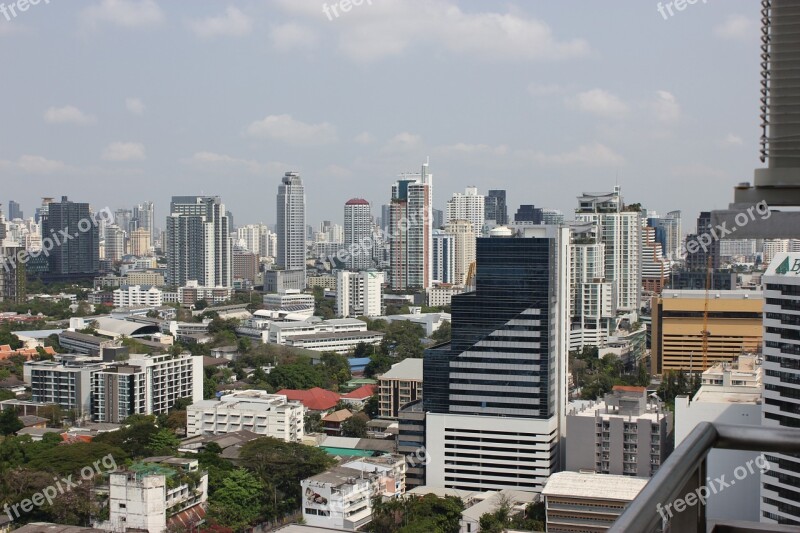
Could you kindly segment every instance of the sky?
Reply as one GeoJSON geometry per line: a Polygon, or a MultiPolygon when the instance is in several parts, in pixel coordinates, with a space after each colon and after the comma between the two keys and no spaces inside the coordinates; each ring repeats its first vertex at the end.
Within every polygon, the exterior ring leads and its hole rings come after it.
{"type": "Polygon", "coordinates": [[[369,200],[377,217],[399,173],[416,171],[430,157],[435,207],[443,209],[451,194],[468,186],[507,190],[510,215],[522,204],[562,209],[570,219],[580,193],[608,191],[619,183],[625,200],[662,213],[678,209],[684,212],[684,232],[689,232],[699,211],[728,207],[736,183],[752,180],[753,169],[759,168],[759,4],[751,0],[700,0],[671,15],[652,0],[521,0],[508,2],[467,0],[362,0],[359,6],[313,0],[43,0],[21,12],[16,1],[2,0],[7,16],[0,11],[0,201],[6,214],[9,200],[19,201],[29,217],[44,196],[90,202],[94,208],[129,208],[148,199],[155,202],[159,220],[166,216],[171,195],[220,195],[238,225],[275,222],[276,190],[285,171],[299,171],[306,186],[308,224],[328,220],[343,224],[343,203],[356,196],[369,200]]]}

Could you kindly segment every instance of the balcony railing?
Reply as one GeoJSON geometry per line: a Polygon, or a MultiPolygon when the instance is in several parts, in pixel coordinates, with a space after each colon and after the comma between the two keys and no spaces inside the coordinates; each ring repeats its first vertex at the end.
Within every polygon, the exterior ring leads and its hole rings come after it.
{"type": "Polygon", "coordinates": [[[649,482],[609,530],[610,533],[623,533],[634,532],[651,533],[660,531],[682,533],[758,532],[797,531],[797,528],[789,526],[742,522],[707,522],[705,505],[699,504],[686,507],[683,512],[675,513],[666,524],[658,509],[697,490],[707,482],[707,455],[712,448],[761,452],[786,453],[800,453],[800,430],[786,428],[727,425],[701,422],[672,453],[649,482]]]}

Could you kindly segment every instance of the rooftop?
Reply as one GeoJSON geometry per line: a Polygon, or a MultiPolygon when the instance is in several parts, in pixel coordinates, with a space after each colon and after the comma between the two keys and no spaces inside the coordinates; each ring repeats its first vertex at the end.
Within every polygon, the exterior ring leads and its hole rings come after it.
{"type": "Polygon", "coordinates": [[[562,496],[566,497],[623,501],[631,501],[635,498],[648,482],[650,478],[642,478],[626,476],[590,473],[566,472],[559,472],[550,476],[542,492],[544,497],[562,496]]]}
{"type": "Polygon", "coordinates": [[[390,379],[409,380],[422,381],[423,377],[423,359],[409,358],[392,365],[391,369],[379,377],[382,379],[390,379]]]}
{"type": "Polygon", "coordinates": [[[317,387],[307,390],[302,390],[282,389],[275,394],[286,396],[289,401],[299,401],[309,409],[316,411],[324,411],[334,408],[340,398],[340,394],[317,387]]]}

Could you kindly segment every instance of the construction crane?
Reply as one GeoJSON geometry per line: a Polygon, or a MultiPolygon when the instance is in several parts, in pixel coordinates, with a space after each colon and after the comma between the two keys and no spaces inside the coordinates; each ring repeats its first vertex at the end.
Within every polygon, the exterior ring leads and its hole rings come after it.
{"type": "Polygon", "coordinates": [[[701,331],[702,339],[702,350],[703,362],[702,371],[705,371],[708,367],[708,342],[710,333],[709,330],[709,294],[711,286],[713,267],[712,261],[713,255],[709,254],[707,262],[707,267],[705,289],[705,295],[703,321],[703,330],[701,331]]]}

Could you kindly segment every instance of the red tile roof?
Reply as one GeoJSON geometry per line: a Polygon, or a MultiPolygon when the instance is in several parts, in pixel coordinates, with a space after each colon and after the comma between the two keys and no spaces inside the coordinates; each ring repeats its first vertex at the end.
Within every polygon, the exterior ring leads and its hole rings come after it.
{"type": "Polygon", "coordinates": [[[340,394],[317,387],[307,390],[282,389],[275,394],[287,396],[288,400],[299,401],[309,409],[316,411],[325,411],[336,406],[340,398],[340,394]]]}
{"type": "Polygon", "coordinates": [[[629,392],[637,392],[641,393],[646,391],[646,387],[630,386],[625,386],[615,385],[612,390],[616,391],[629,392]]]}
{"type": "Polygon", "coordinates": [[[363,385],[363,386],[349,393],[342,396],[343,399],[349,399],[364,400],[372,396],[376,393],[377,385],[363,385]]]}

